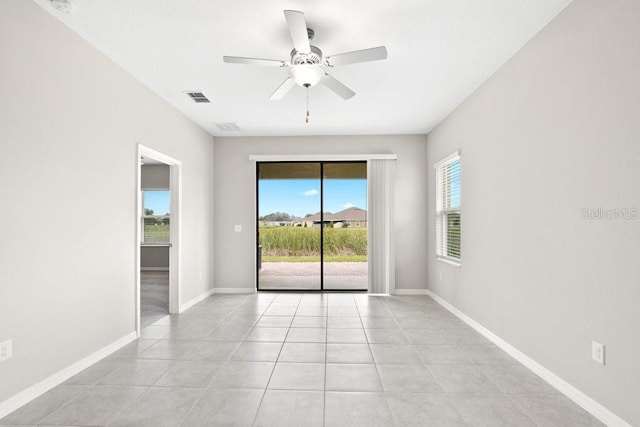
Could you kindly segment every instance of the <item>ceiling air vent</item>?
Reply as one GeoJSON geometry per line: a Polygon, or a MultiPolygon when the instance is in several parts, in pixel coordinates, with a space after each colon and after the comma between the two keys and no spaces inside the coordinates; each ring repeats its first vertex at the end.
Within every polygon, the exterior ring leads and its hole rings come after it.
{"type": "Polygon", "coordinates": [[[220,131],[241,131],[241,130],[237,124],[238,123],[232,122],[223,122],[219,123],[214,123],[220,131]]]}
{"type": "Polygon", "coordinates": [[[187,95],[191,98],[197,103],[210,103],[210,100],[201,92],[186,92],[187,95]]]}
{"type": "Polygon", "coordinates": [[[75,11],[75,7],[74,3],[69,0],[51,0],[50,2],[53,8],[62,13],[69,14],[74,12],[75,11]]]}

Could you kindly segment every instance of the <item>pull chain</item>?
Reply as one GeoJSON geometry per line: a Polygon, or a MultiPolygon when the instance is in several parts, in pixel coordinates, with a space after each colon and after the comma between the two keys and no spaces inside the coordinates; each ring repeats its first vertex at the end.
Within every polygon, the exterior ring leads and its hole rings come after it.
{"type": "Polygon", "coordinates": [[[310,114],[309,111],[309,88],[307,85],[306,90],[306,116],[305,123],[308,123],[310,114]]]}

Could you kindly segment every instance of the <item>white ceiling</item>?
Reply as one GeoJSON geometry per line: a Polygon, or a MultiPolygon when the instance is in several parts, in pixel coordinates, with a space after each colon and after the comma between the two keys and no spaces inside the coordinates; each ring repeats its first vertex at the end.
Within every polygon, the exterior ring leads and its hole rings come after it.
{"type": "Polygon", "coordinates": [[[72,0],[76,11],[65,15],[52,8],[49,0],[33,0],[214,136],[406,134],[424,134],[429,132],[567,5],[572,0],[323,0],[72,0]],[[346,102],[322,85],[309,89],[310,122],[305,124],[306,97],[304,88],[295,87],[280,101],[269,101],[268,97],[288,77],[288,69],[223,63],[223,55],[288,60],[292,45],[283,13],[285,9],[301,10],[305,14],[308,26],[316,32],[313,42],[326,56],[366,48],[384,45],[388,50],[388,60],[334,67],[328,71],[331,75],[356,92],[356,96],[346,102]],[[212,102],[208,104],[195,104],[184,91],[203,91],[212,102]],[[220,131],[215,123],[236,122],[241,131],[220,131]]]}

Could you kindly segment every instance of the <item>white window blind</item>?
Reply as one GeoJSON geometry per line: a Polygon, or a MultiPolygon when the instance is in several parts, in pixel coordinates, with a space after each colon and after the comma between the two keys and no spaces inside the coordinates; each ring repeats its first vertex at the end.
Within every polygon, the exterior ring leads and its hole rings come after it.
{"type": "Polygon", "coordinates": [[[436,253],[438,258],[452,262],[460,265],[461,255],[461,169],[460,153],[456,152],[435,164],[436,178],[436,253]]]}

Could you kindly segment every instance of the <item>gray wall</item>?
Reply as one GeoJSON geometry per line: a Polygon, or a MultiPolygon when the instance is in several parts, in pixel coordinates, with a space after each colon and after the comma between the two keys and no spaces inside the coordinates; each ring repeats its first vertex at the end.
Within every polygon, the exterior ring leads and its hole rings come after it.
{"type": "Polygon", "coordinates": [[[405,135],[401,136],[286,137],[242,138],[215,138],[215,178],[216,206],[215,229],[216,236],[215,249],[215,286],[222,288],[255,288],[254,269],[255,233],[255,168],[248,158],[252,154],[348,154],[397,153],[395,196],[396,262],[396,289],[426,288],[426,224],[423,218],[427,202],[426,198],[427,170],[424,161],[426,157],[426,136],[405,135]],[[234,232],[234,224],[242,225],[243,229],[241,233],[234,232]]]}
{"type": "Polygon", "coordinates": [[[462,222],[463,226],[462,265],[459,269],[435,260],[434,233],[434,187],[429,185],[429,245],[428,268],[429,288],[475,320],[633,425],[640,425],[640,268],[640,220],[584,220],[582,209],[640,208],[640,2],[624,0],[579,0],[566,9],[428,136],[428,164],[432,178],[431,164],[457,149],[462,148],[462,222]],[[591,340],[605,343],[607,364],[602,366],[591,360],[591,340]]]}
{"type": "Polygon", "coordinates": [[[146,164],[141,167],[141,189],[170,189],[170,167],[167,165],[148,165],[146,164]]]}
{"type": "MultiPolygon", "coordinates": [[[[167,165],[143,165],[141,168],[141,186],[142,190],[150,189],[159,190],[170,188],[170,167],[167,165]]],[[[140,262],[141,266],[141,270],[150,269],[156,270],[161,269],[169,270],[169,246],[143,246],[141,248],[141,257],[140,262]]]]}
{"type": "Polygon", "coordinates": [[[148,270],[165,271],[169,271],[169,260],[170,262],[169,246],[143,246],[141,248],[141,258],[140,262],[142,271],[148,270]]]}
{"type": "Polygon", "coordinates": [[[212,285],[213,149],[212,138],[107,58],[31,1],[1,0],[0,5],[0,196],[1,203],[0,240],[0,341],[13,338],[13,358],[0,364],[0,402],[103,348],[135,330],[135,285],[137,145],[142,143],[183,161],[183,236],[182,300],[187,301],[207,291],[212,285]],[[103,220],[96,224],[94,212],[104,214],[103,220]]]}

